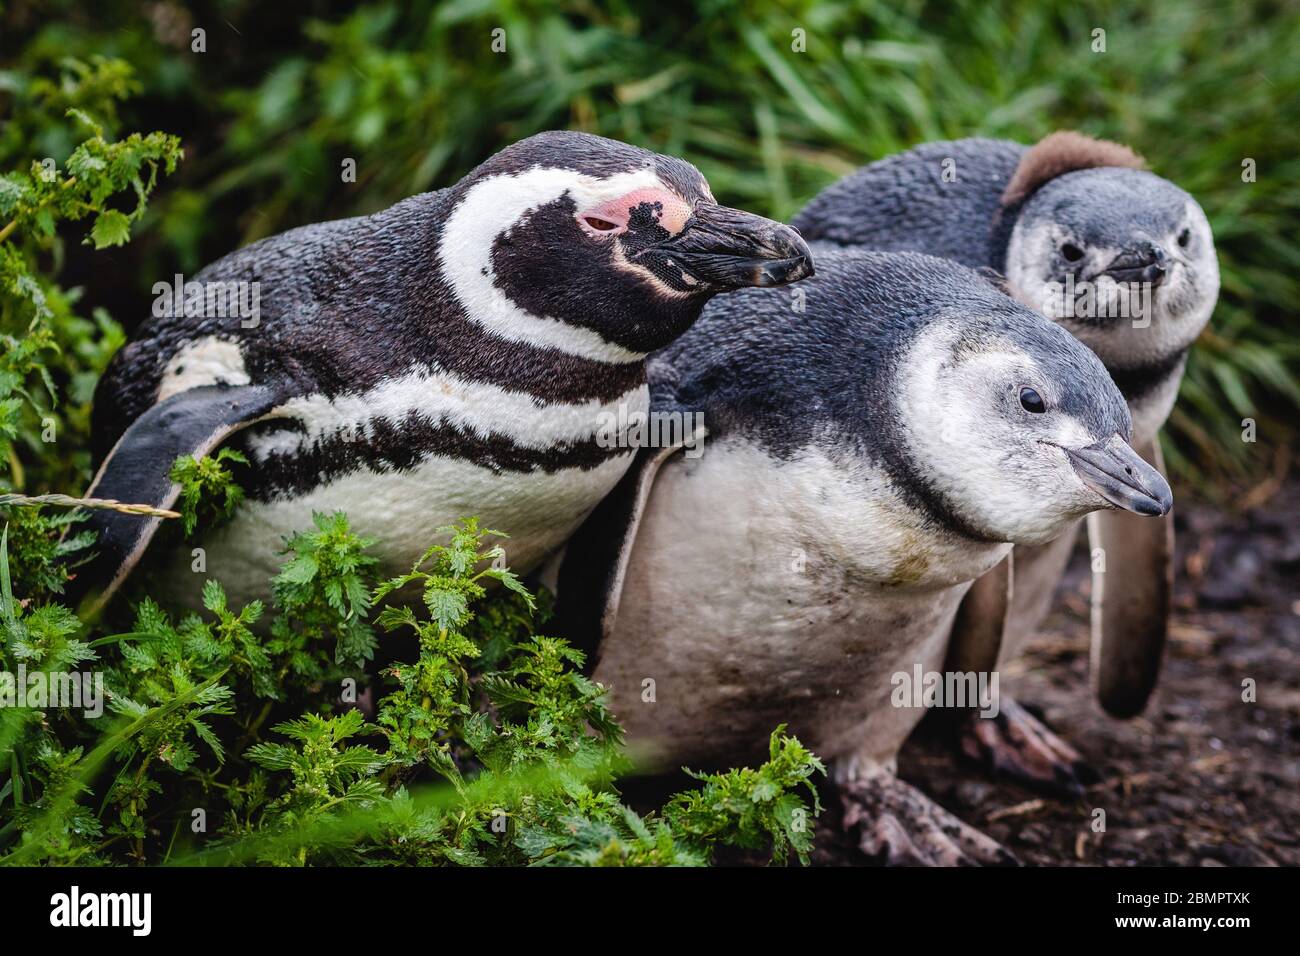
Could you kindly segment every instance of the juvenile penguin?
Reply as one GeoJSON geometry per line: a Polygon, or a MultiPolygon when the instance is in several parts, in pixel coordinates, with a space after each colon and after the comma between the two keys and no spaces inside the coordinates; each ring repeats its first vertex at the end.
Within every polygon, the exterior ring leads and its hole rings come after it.
{"type": "Polygon", "coordinates": [[[849,823],[865,853],[897,863],[1005,862],[1006,852],[893,776],[896,754],[925,709],[897,704],[898,676],[943,669],[954,617],[971,583],[1004,560],[1013,544],[1041,544],[1089,512],[1108,507],[1159,516],[1171,507],[1169,485],[1127,444],[1132,424],[1125,403],[1097,357],[1058,326],[1002,294],[979,274],[949,261],[913,254],[818,252],[818,275],[801,286],[804,312],[793,312],[791,295],[750,289],[711,304],[693,330],[650,363],[652,412],[663,415],[702,413],[708,440],[696,458],[670,447],[642,449],[637,464],[567,545],[557,594],[567,632],[594,650],[594,678],[610,688],[611,704],[634,746],[653,749],[668,766],[719,767],[762,758],[769,732],[781,722],[822,757],[832,761],[849,823]]]}
{"type": "MultiPolygon", "coordinates": [[[[1218,296],[1219,272],[1207,217],[1191,196],[1168,181],[1142,169],[1142,160],[1125,146],[1058,131],[1031,148],[1012,142],[976,139],[927,144],[867,166],[823,191],[793,220],[808,239],[830,246],[919,251],[1003,273],[1014,297],[1056,320],[1099,355],[1129,403],[1138,453],[1162,470],[1157,434],[1172,408],[1191,344],[1208,321],[1218,296]]],[[[1172,573],[1172,517],[1144,523],[1120,512],[1089,518],[1092,547],[1107,555],[1093,581],[1093,678],[1101,703],[1117,717],[1140,712],[1157,678],[1167,624],[1172,573]]],[[[1079,754],[1009,700],[1001,723],[969,726],[962,745],[969,754],[1026,781],[1055,789],[1078,790],[1079,754]]],[[[1001,640],[1000,660],[1012,659],[1045,617],[1078,535],[1074,525],[1052,543],[1016,549],[1011,605],[1003,630],[971,635],[972,640],[1001,640]]],[[[975,590],[1004,588],[1007,569],[1001,569],[975,590]]],[[[962,627],[983,623],[973,611],[962,616],[962,627]]]]}
{"type": "MultiPolygon", "coordinates": [[[[210,316],[211,308],[173,309],[149,319],[112,362],[96,392],[94,425],[102,461],[89,494],[167,507],[179,493],[167,474],[177,455],[206,453],[225,441],[249,457],[247,498],[232,521],[203,539],[207,565],[238,602],[267,595],[284,535],[311,525],[312,513],[345,510],[356,532],[375,539],[385,571],[405,570],[438,538],[438,529],[468,514],[508,533],[511,567],[526,573],[571,533],[632,463],[629,450],[598,439],[598,424],[610,409],[646,407],[645,357],[683,333],[714,294],[747,285],[778,285],[811,273],[810,250],[792,227],[717,204],[700,172],[680,159],[577,132],[545,132],[497,153],[451,188],[415,196],[377,214],[299,228],[255,243],[210,265],[194,278],[203,291],[245,282],[260,290],[260,316],[210,316]]],[[[77,577],[101,605],[141,558],[161,520],[97,511],[99,560],[77,577]]],[[[197,602],[203,576],[191,573],[189,550],[160,575],[157,590],[184,604],[197,602]]]]}

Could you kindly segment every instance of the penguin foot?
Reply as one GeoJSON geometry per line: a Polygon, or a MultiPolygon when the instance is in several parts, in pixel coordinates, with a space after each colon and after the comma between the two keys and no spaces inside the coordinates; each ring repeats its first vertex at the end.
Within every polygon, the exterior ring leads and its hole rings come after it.
{"type": "Polygon", "coordinates": [[[889,866],[1018,866],[1019,862],[1014,855],[991,838],[961,821],[919,791],[885,771],[839,784],[839,793],[843,811],[842,826],[855,838],[858,849],[872,861],[889,866]]]}
{"type": "Polygon", "coordinates": [[[1002,696],[997,717],[982,718],[974,711],[962,715],[959,724],[959,745],[963,755],[987,768],[996,775],[1005,775],[1033,789],[1056,796],[1075,798],[1082,796],[1088,785],[1098,781],[1101,777],[1078,752],[1012,699],[1002,696]]]}

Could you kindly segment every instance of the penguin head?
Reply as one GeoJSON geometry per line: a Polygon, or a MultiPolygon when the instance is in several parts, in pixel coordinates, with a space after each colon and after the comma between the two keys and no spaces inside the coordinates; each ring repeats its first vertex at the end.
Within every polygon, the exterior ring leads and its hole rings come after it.
{"type": "Polygon", "coordinates": [[[759,216],[717,204],[704,177],[689,163],[612,140],[576,132],[546,132],[518,142],[483,163],[456,186],[440,246],[443,272],[459,292],[473,285],[467,309],[520,310],[533,317],[552,320],[577,331],[570,341],[586,346],[592,357],[626,360],[643,356],[669,343],[687,329],[712,295],[739,287],[780,285],[812,274],[812,255],[796,229],[759,216]]]}
{"type": "Polygon", "coordinates": [[[1209,319],[1219,290],[1219,271],[1209,222],[1196,200],[1170,182],[1143,169],[1102,167],[1072,171],[1048,180],[1024,201],[1008,241],[1005,272],[1018,298],[1062,324],[1097,352],[1109,366],[1123,368],[1161,361],[1188,348],[1209,319]]]}
{"type": "MultiPolygon", "coordinates": [[[[883,470],[905,505],[935,527],[983,542],[1042,543],[1055,537],[1081,516],[1103,508],[1122,508],[1141,515],[1166,514],[1171,506],[1170,486],[1129,447],[1133,423],[1125,400],[1098,357],[1063,328],[1006,295],[983,274],[948,260],[913,253],[819,250],[819,273],[803,287],[803,312],[793,315],[788,291],[750,290],[718,299],[687,335],[655,356],[650,365],[652,400],[658,408],[703,412],[713,442],[738,432],[783,460],[798,458],[811,446],[850,463],[855,473],[874,476],[883,470]]],[[[870,476],[862,492],[871,497],[877,479],[870,476]]]]}
{"type": "Polygon", "coordinates": [[[986,285],[939,304],[896,366],[893,394],[895,417],[905,429],[911,468],[949,515],[978,537],[1021,544],[1046,543],[1084,514],[1104,508],[1121,508],[1144,516],[1164,515],[1173,504],[1167,481],[1130,448],[1131,420],[1124,398],[1095,354],[1058,326],[986,285]]]}

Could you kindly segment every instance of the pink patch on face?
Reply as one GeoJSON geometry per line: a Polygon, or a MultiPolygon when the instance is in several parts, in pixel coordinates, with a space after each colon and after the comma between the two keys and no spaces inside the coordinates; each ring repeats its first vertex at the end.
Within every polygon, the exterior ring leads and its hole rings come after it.
{"type": "Polygon", "coordinates": [[[590,234],[597,236],[617,235],[627,231],[632,211],[644,203],[649,203],[655,210],[659,225],[674,236],[681,231],[692,212],[691,206],[674,193],[664,188],[644,187],[580,212],[577,218],[582,227],[590,234]]]}

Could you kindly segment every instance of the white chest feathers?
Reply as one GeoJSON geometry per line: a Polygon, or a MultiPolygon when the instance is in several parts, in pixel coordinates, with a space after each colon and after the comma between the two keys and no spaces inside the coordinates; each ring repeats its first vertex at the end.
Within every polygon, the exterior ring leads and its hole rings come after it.
{"type": "MultiPolygon", "coordinates": [[[[420,456],[412,467],[396,469],[358,465],[303,492],[267,500],[245,500],[233,519],[203,539],[207,575],[221,580],[235,600],[264,598],[284,556],[278,554],[285,536],[311,527],[313,512],[346,512],[353,532],[376,540],[373,550],[387,575],[407,570],[427,548],[447,538],[439,530],[464,517],[477,516],[482,527],[504,532],[507,563],[519,574],[529,573],[561,545],[624,474],[633,457],[631,451],[611,455],[593,467],[565,466],[526,470],[494,469],[481,462],[439,453],[420,456]]],[[[396,426],[412,415],[483,438],[508,441],[517,448],[538,452],[594,438],[603,420],[620,409],[645,410],[649,398],[644,385],[611,402],[545,403],[529,395],[462,379],[441,370],[421,370],[392,380],[365,394],[332,398],[318,395],[294,398],[269,416],[296,419],[304,429],[253,435],[248,442],[252,468],[273,467],[278,456],[290,456],[317,443],[345,436],[363,440],[379,421],[396,426]]],[[[168,589],[176,600],[194,605],[205,576],[192,571],[187,549],[169,564],[168,589]]]]}
{"type": "Polygon", "coordinates": [[[1129,401],[1129,405],[1132,421],[1132,442],[1138,449],[1143,449],[1155,442],[1157,434],[1168,418],[1176,401],[1181,383],[1184,364],[1180,363],[1145,393],[1129,401]]]}
{"type": "Polygon", "coordinates": [[[837,461],[811,448],[784,462],[741,440],[711,444],[697,461],[678,457],[663,468],[650,496],[629,565],[613,634],[601,647],[596,679],[613,686],[613,707],[636,744],[662,749],[673,762],[717,763],[761,755],[769,732],[781,722],[828,758],[866,749],[873,759],[889,760],[923,712],[891,706],[891,675],[920,663],[927,671],[941,667],[952,617],[970,581],[1001,559],[1009,546],[969,544],[926,528],[902,506],[887,477],[856,462],[837,461]]]}

